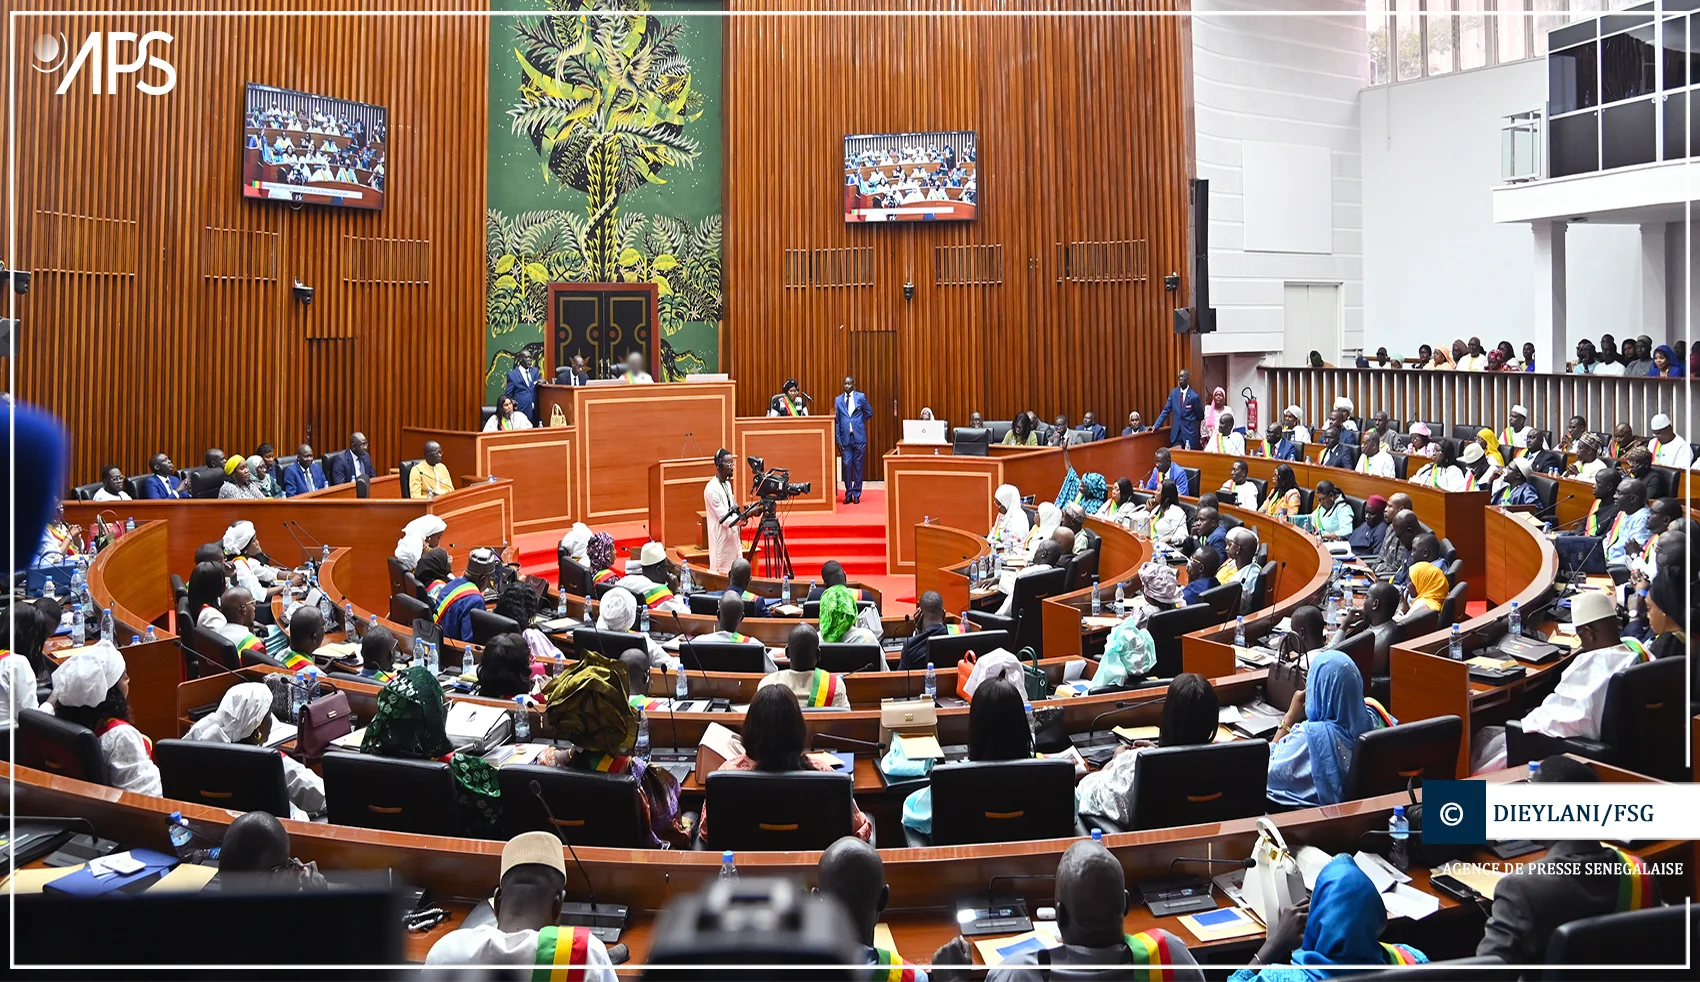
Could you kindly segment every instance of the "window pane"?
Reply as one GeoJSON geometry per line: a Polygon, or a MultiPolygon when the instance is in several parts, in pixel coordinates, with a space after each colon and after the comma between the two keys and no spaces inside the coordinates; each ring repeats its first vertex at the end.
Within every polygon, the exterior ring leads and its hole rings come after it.
{"type": "Polygon", "coordinates": [[[1649,94],[1654,90],[1655,80],[1654,67],[1653,28],[1651,24],[1645,27],[1603,38],[1601,44],[1602,104],[1649,94]]]}
{"type": "MultiPolygon", "coordinates": [[[[1568,6],[1570,22],[1589,18],[1603,9],[1608,9],[1608,5],[1598,0],[1569,0],[1568,6]]],[[[1553,4],[1555,9],[1559,5],[1553,4]]]]}
{"type": "Polygon", "coordinates": [[[1597,44],[1590,41],[1551,53],[1547,60],[1549,71],[1549,112],[1554,115],[1598,105],[1596,66],[1597,44]]]}
{"type": "Polygon", "coordinates": [[[1527,46],[1528,15],[1524,9],[1524,0],[1497,0],[1496,7],[1501,12],[1495,18],[1495,27],[1499,64],[1514,62],[1528,57],[1527,46]]]}
{"type": "Polygon", "coordinates": [[[1391,50],[1387,12],[1387,0],[1369,0],[1366,4],[1366,27],[1369,49],[1369,84],[1374,85],[1384,84],[1393,81],[1391,70],[1391,50]]]}
{"type": "Polygon", "coordinates": [[[1533,0],[1534,22],[1534,31],[1532,57],[1537,57],[1547,54],[1547,32],[1568,23],[1570,18],[1567,0],[1533,0]]]}
{"type": "Polygon", "coordinates": [[[1427,52],[1428,74],[1433,75],[1448,73],[1453,70],[1454,36],[1454,18],[1450,12],[1450,0],[1428,0],[1427,33],[1427,52]]]}
{"type": "Polygon", "coordinates": [[[1673,18],[1664,21],[1664,87],[1668,90],[1683,88],[1687,83],[1692,63],[1695,78],[1700,80],[1700,54],[1689,54],[1691,46],[1688,40],[1689,18],[1673,18]]]}
{"type": "Polygon", "coordinates": [[[1484,7],[1484,0],[1458,0],[1459,18],[1459,68],[1465,70],[1482,67],[1488,63],[1486,19],[1480,14],[1484,7]]]}
{"type": "Polygon", "coordinates": [[[1418,0],[1396,0],[1396,58],[1397,79],[1404,80],[1422,77],[1423,56],[1418,9],[1418,0]]]}

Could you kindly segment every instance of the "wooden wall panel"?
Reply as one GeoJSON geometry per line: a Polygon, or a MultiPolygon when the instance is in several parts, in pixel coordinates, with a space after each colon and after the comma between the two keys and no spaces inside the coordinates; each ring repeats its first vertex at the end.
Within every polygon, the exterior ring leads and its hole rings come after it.
{"type": "MultiPolygon", "coordinates": [[[[16,113],[17,249],[5,258],[16,268],[37,270],[30,293],[16,302],[22,322],[17,395],[60,414],[72,435],[71,484],[91,481],[107,461],[139,474],[154,451],[165,450],[181,466],[197,465],[206,446],[249,452],[263,440],[288,450],[308,438],[321,451],[343,447],[352,428],[366,431],[380,470],[407,456],[400,442],[402,424],[467,429],[475,426],[482,381],[482,289],[488,24],[483,18],[415,16],[101,16],[68,14],[12,20],[16,113]],[[250,202],[240,196],[241,115],[249,80],[388,107],[390,186],[384,211],[374,213],[250,202]],[[62,32],[73,50],[94,30],[166,31],[174,43],[151,49],[176,67],[177,87],[163,96],[147,96],[121,76],[117,95],[92,95],[88,65],[65,96],[53,94],[63,75],[31,70],[34,38],[62,32]],[[303,308],[290,296],[295,278],[317,288],[316,302],[303,308]]],[[[347,7],[329,0],[141,0],[126,9],[215,10],[347,7]]],[[[488,8],[478,0],[367,0],[358,6],[370,11],[488,8]]],[[[55,0],[53,6],[94,11],[114,6],[98,0],[55,0]]],[[[37,6],[0,0],[0,11],[37,6]]]]}
{"type": "MultiPolygon", "coordinates": [[[[1030,12],[1032,16],[736,18],[727,25],[726,347],[722,363],[741,383],[739,414],[758,413],[785,377],[798,377],[826,413],[845,373],[879,349],[861,342],[863,332],[895,332],[891,385],[900,418],[929,405],[939,417],[961,422],[973,409],[1004,420],[1023,408],[1077,418],[1088,408],[1110,425],[1136,407],[1152,418],[1190,347],[1171,333],[1172,309],[1187,296],[1187,181],[1191,167],[1190,30],[1185,17],[1043,16],[1050,9],[1122,11],[1186,9],[1183,0],[908,0],[876,9],[1030,12]],[[843,135],[952,129],[977,130],[981,203],[978,222],[850,227],[842,217],[843,135]],[[871,249],[871,270],[848,279],[864,285],[791,284],[811,266],[787,259],[824,249],[871,249]],[[940,284],[986,276],[939,275],[938,259],[993,246],[997,283],[940,284]],[[1161,277],[1174,270],[1183,276],[1180,294],[1165,293],[1161,277]],[[1092,243],[1068,261],[1070,243],[1092,243]],[[903,300],[904,282],[915,283],[914,299],[903,300]]],[[[730,0],[732,10],[875,9],[867,0],[730,0]]],[[[869,446],[869,477],[877,477],[890,441],[869,446]]],[[[870,438],[895,441],[898,426],[890,422],[870,438]]]]}

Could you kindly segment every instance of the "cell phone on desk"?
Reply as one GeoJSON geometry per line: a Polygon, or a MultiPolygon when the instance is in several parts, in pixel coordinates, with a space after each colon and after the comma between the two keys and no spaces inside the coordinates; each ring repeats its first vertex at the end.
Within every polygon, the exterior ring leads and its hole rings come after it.
{"type": "Polygon", "coordinates": [[[1530,840],[1509,840],[1493,845],[1490,850],[1495,856],[1501,859],[1511,859],[1539,851],[1545,847],[1540,844],[1530,840]]]}
{"type": "Polygon", "coordinates": [[[1461,881],[1449,875],[1440,874],[1431,876],[1429,882],[1433,889],[1461,903],[1470,902],[1480,897],[1479,893],[1461,881]]]}

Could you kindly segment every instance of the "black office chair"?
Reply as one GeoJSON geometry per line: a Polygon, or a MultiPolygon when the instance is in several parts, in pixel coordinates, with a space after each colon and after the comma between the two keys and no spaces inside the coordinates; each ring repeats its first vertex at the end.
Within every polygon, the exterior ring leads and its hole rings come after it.
{"type": "Polygon", "coordinates": [[[1459,581],[1449,591],[1438,613],[1438,622],[1441,627],[1447,627],[1464,619],[1465,607],[1467,600],[1468,585],[1467,581],[1459,581]]]}
{"type": "Polygon", "coordinates": [[[338,461],[348,457],[349,452],[346,448],[325,453],[320,459],[327,483],[331,483],[332,479],[331,475],[334,473],[333,464],[338,461]]]}
{"type": "Polygon", "coordinates": [[[939,672],[953,670],[964,655],[971,651],[978,656],[1000,648],[1013,651],[1011,633],[1001,630],[980,630],[964,634],[944,635],[933,635],[927,639],[927,657],[939,672]]]}
{"type": "Polygon", "coordinates": [[[1368,692],[1368,681],[1373,675],[1376,636],[1373,629],[1367,628],[1349,637],[1342,639],[1332,646],[1333,650],[1346,654],[1353,662],[1357,668],[1361,679],[1365,680],[1366,695],[1368,692]]]}
{"type": "Polygon", "coordinates": [[[1215,612],[1209,604],[1199,603],[1177,609],[1158,612],[1152,615],[1146,629],[1156,643],[1156,661],[1150,674],[1159,677],[1172,677],[1182,671],[1181,635],[1210,626],[1215,623],[1215,612]]]}
{"type": "MultiPolygon", "coordinates": [[[[633,632],[619,632],[600,630],[589,628],[575,628],[572,633],[575,651],[594,651],[616,661],[628,649],[647,651],[646,636],[633,632]]],[[[689,645],[693,650],[698,647],[694,642],[689,645]]]]}
{"type": "Polygon", "coordinates": [[[492,405],[480,405],[479,430],[482,431],[483,427],[488,424],[489,420],[496,415],[499,407],[492,405]]]}
{"type": "Polygon", "coordinates": [[[142,498],[142,488],[144,484],[152,475],[149,474],[134,476],[125,478],[126,488],[132,499],[139,500],[142,498]]]}
{"type": "Polygon", "coordinates": [[[1668,781],[1684,780],[1686,772],[1682,757],[1685,730],[1684,667],[1682,658],[1665,658],[1630,666],[1611,677],[1608,683],[1605,706],[1602,712],[1600,737],[1596,740],[1582,737],[1558,738],[1523,730],[1521,719],[1508,721],[1506,734],[1508,763],[1514,765],[1556,754],[1570,753],[1668,781]]]}
{"type": "Polygon", "coordinates": [[[424,603],[429,604],[430,600],[426,585],[421,583],[412,571],[404,573],[404,582],[407,594],[424,603]]]}
{"type": "Polygon", "coordinates": [[[185,483],[189,486],[192,498],[207,499],[216,498],[220,489],[225,482],[226,476],[222,468],[214,467],[195,467],[185,472],[188,476],[185,483]]]}
{"type": "Polygon", "coordinates": [[[1090,586],[1094,578],[1099,575],[1099,564],[1100,554],[1098,548],[1093,547],[1075,555],[1074,576],[1076,588],[1090,586]]]}
{"type": "Polygon", "coordinates": [[[1102,537],[1100,534],[1089,528],[1084,528],[1081,533],[1085,536],[1086,546],[1082,553],[1083,554],[1088,551],[1096,552],[1101,551],[1102,537]]]}
{"type": "Polygon", "coordinates": [[[762,674],[766,671],[765,646],[753,643],[705,642],[692,641],[689,645],[680,645],[679,656],[685,669],[698,671],[762,674]]]}
{"type": "Polygon", "coordinates": [[[989,442],[995,444],[1001,444],[1012,428],[1014,421],[987,421],[985,428],[987,429],[989,442]]]}
{"type": "Polygon", "coordinates": [[[167,739],[154,744],[153,757],[159,769],[164,797],[238,811],[264,811],[275,816],[286,817],[290,815],[290,804],[280,751],[274,748],[249,745],[175,739],[167,739]]]}
{"type": "Polygon", "coordinates": [[[1365,499],[1343,493],[1342,498],[1351,508],[1353,515],[1353,529],[1364,525],[1365,499]]]}
{"type": "Polygon", "coordinates": [[[776,851],[821,850],[852,832],[853,778],[849,773],[812,771],[792,772],[722,771],[707,775],[704,813],[710,820],[706,839],[701,846],[716,851],[776,851]]]}
{"type": "Polygon", "coordinates": [[[1131,829],[1152,829],[1220,822],[1263,814],[1266,793],[1269,752],[1267,741],[1259,739],[1216,744],[1152,748],[1142,751],[1136,763],[1130,798],[1131,829]]]}
{"type": "Polygon", "coordinates": [[[1409,458],[1402,454],[1395,454],[1393,459],[1395,474],[1396,478],[1400,480],[1408,480],[1409,474],[1409,458]]]}
{"type": "Polygon", "coordinates": [[[1346,783],[1347,799],[1358,799],[1403,791],[1412,780],[1419,786],[1426,777],[1446,781],[1455,777],[1463,732],[1462,719],[1455,714],[1368,731],[1359,735],[1346,783]]]}
{"type": "Polygon", "coordinates": [[[419,619],[432,620],[432,611],[425,603],[406,593],[397,593],[390,597],[389,620],[401,624],[410,624],[419,619]]]}
{"type": "MultiPolygon", "coordinates": [[[[416,466],[423,462],[422,459],[402,460],[399,465],[400,479],[400,485],[402,496],[406,498],[411,498],[411,474],[416,466]]],[[[280,457],[280,466],[282,462],[280,457]]]]}
{"type": "Polygon", "coordinates": [[[818,667],[829,672],[841,674],[869,671],[879,671],[884,660],[884,654],[879,644],[871,643],[854,644],[840,643],[822,643],[819,648],[818,667]]]}
{"type": "Polygon", "coordinates": [[[1461,579],[1462,567],[1462,563],[1460,559],[1455,559],[1443,565],[1443,571],[1449,584],[1456,584],[1461,579]]]}
{"type": "Polygon", "coordinates": [[[1253,595],[1249,602],[1242,599],[1242,610],[1248,613],[1259,610],[1271,605],[1273,601],[1278,564],[1270,560],[1261,566],[1253,591],[1253,595]]]}
{"type": "Polygon", "coordinates": [[[472,634],[472,643],[476,645],[485,645],[500,634],[520,633],[521,627],[514,619],[483,609],[472,609],[470,619],[472,634]]]}
{"type": "Polygon", "coordinates": [[[1016,649],[1030,646],[1043,658],[1042,603],[1045,598],[1061,592],[1065,573],[1061,568],[1054,568],[1020,575],[1014,578],[1012,615],[1007,617],[987,612],[970,611],[968,615],[972,623],[991,630],[1007,631],[1014,636],[1016,649]]]}
{"type": "MultiPolygon", "coordinates": [[[[1700,907],[1690,909],[1678,904],[1583,918],[1560,925],[1550,936],[1546,950],[1547,969],[1543,978],[1571,980],[1581,977],[1570,966],[1589,964],[1631,964],[1681,966],[1688,961],[1687,935],[1700,927],[1700,907]]],[[[1632,973],[1619,969],[1608,973],[1611,978],[1680,978],[1680,972],[1652,972],[1632,973]]]]}
{"type": "Polygon", "coordinates": [[[718,593],[700,593],[691,595],[688,599],[690,611],[693,615],[714,616],[718,615],[719,604],[722,594],[718,593]]]}
{"type": "Polygon", "coordinates": [[[1196,498],[1203,490],[1200,485],[1201,475],[1199,468],[1183,467],[1182,469],[1186,476],[1188,481],[1188,488],[1191,492],[1190,496],[1196,498]]]}
{"type": "Polygon", "coordinates": [[[1479,424],[1460,424],[1452,427],[1447,436],[1465,446],[1474,441],[1479,431],[1485,427],[1479,424]]]}
{"type": "Polygon", "coordinates": [[[52,774],[102,785],[110,784],[108,767],[99,747],[98,739],[91,729],[35,709],[22,709],[17,716],[18,763],[23,766],[45,771],[52,774]]]}
{"type": "Polygon", "coordinates": [[[1442,566],[1450,563],[1458,558],[1456,549],[1449,539],[1445,538],[1439,539],[1440,559],[1442,566]]]}
{"type": "Polygon", "coordinates": [[[1242,582],[1236,579],[1224,584],[1209,588],[1200,595],[1199,602],[1208,605],[1212,613],[1211,624],[1221,624],[1233,619],[1239,615],[1243,588],[1242,582]]]}
{"type": "Polygon", "coordinates": [[[233,671],[240,667],[240,660],[233,642],[217,632],[195,625],[188,633],[188,644],[201,659],[188,659],[197,672],[190,677],[199,677],[216,673],[215,665],[233,671]]]}
{"type": "Polygon", "coordinates": [[[987,456],[989,452],[990,432],[986,427],[957,427],[952,433],[953,453],[957,456],[987,456]]]}
{"type": "Polygon", "coordinates": [[[455,782],[447,762],[388,758],[358,753],[330,752],[321,761],[330,824],[424,834],[452,836],[460,833],[455,782]]]}
{"type": "Polygon", "coordinates": [[[1538,502],[1535,517],[1543,521],[1552,521],[1556,519],[1556,504],[1559,479],[1542,474],[1531,473],[1528,480],[1536,493],[1538,502]]]}
{"type": "Polygon", "coordinates": [[[1253,484],[1256,490],[1257,501],[1261,503],[1267,495],[1268,479],[1253,477],[1248,477],[1249,482],[1253,484]]]}
{"type": "Polygon", "coordinates": [[[1072,762],[1060,759],[1031,759],[1011,761],[969,761],[935,766],[930,775],[933,807],[932,845],[1019,841],[1070,837],[1076,833],[1077,821],[1073,803],[1074,775],[1072,762]]]}
{"type": "Polygon", "coordinates": [[[1299,490],[1301,495],[1300,508],[1301,514],[1309,514],[1315,509],[1314,493],[1314,489],[1301,487],[1299,490]]]}
{"type": "Polygon", "coordinates": [[[546,766],[512,765],[498,770],[505,833],[509,838],[527,831],[542,830],[564,834],[574,845],[616,848],[648,848],[648,831],[644,826],[640,788],[632,773],[608,773],[546,766]],[[535,780],[555,819],[553,826],[547,813],[529,787],[535,780]]]}
{"type": "Polygon", "coordinates": [[[1078,563],[1078,557],[1072,553],[1059,558],[1057,568],[1063,571],[1063,579],[1060,592],[1069,592],[1077,588],[1076,570],[1078,563]]]}
{"type": "Polygon", "coordinates": [[[406,591],[406,578],[410,573],[400,560],[393,556],[388,556],[386,562],[388,577],[392,595],[406,591]]]}
{"type": "Polygon", "coordinates": [[[76,486],[73,490],[73,496],[76,501],[93,501],[93,495],[103,487],[103,482],[98,482],[76,486]]]}
{"type": "Polygon", "coordinates": [[[558,588],[568,594],[583,597],[591,595],[593,579],[589,567],[571,558],[564,547],[558,547],[558,588]]]}

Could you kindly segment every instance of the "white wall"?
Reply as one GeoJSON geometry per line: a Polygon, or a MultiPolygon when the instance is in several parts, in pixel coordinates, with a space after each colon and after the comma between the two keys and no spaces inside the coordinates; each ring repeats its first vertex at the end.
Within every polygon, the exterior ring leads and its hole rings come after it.
{"type": "MultiPolygon", "coordinates": [[[[1544,349],[1550,332],[1536,328],[1533,233],[1527,224],[1493,224],[1490,190],[1501,178],[1501,117],[1544,105],[1546,90],[1545,61],[1534,60],[1370,89],[1361,92],[1364,262],[1364,345],[1413,356],[1418,343],[1447,343],[1455,337],[1481,336],[1488,345],[1507,338],[1519,348],[1525,339],[1544,349]]],[[[1639,228],[1635,226],[1572,224],[1567,231],[1567,321],[1570,351],[1577,340],[1610,332],[1620,338],[1641,319],[1639,228]]]]}
{"type": "Polygon", "coordinates": [[[1363,320],[1361,210],[1357,95],[1368,71],[1362,0],[1196,0],[1192,25],[1197,174],[1211,181],[1210,224],[1211,299],[1218,315],[1218,332],[1203,338],[1204,354],[1246,353],[1255,357],[1231,359],[1229,400],[1239,414],[1243,408],[1237,391],[1260,354],[1283,349],[1283,287],[1288,283],[1340,283],[1344,296],[1343,348],[1359,346],[1363,320]],[[1313,161],[1323,171],[1306,184],[1324,194],[1321,242],[1281,235],[1282,213],[1293,205],[1278,189],[1244,181],[1243,163],[1249,158],[1313,161]],[[1210,17],[1211,12],[1249,10],[1340,10],[1340,16],[1278,17],[1210,17]],[[1252,241],[1266,249],[1247,249],[1247,214],[1253,218],[1252,241]]]}

